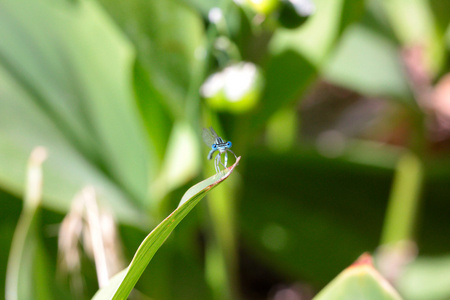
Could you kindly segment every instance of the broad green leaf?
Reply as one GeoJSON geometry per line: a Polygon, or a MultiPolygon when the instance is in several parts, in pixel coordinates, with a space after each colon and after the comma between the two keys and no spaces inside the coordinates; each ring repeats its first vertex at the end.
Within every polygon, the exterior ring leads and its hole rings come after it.
{"type": "Polygon", "coordinates": [[[320,1],[315,2],[316,6],[316,12],[306,23],[295,30],[283,29],[278,29],[274,34],[269,44],[269,57],[265,69],[266,79],[266,86],[262,97],[264,105],[255,113],[255,118],[256,122],[252,122],[255,127],[260,126],[276,111],[286,105],[296,100],[316,78],[319,66],[328,53],[333,42],[339,30],[339,13],[343,0],[330,2],[320,1]]]}
{"type": "Polygon", "coordinates": [[[156,109],[146,109],[143,116],[147,126],[149,135],[156,140],[155,143],[167,142],[170,129],[164,122],[169,118],[185,116],[185,102],[188,91],[192,83],[192,78],[203,65],[201,56],[204,33],[201,17],[185,4],[177,0],[156,1],[136,0],[125,1],[115,0],[99,0],[136,47],[137,60],[140,70],[140,84],[145,85],[150,92],[141,91],[139,97],[140,106],[145,108],[149,106],[156,109]],[[163,121],[162,128],[159,122],[163,121]]]}
{"type": "Polygon", "coordinates": [[[272,39],[269,46],[271,53],[279,53],[290,49],[300,54],[316,67],[320,67],[332,49],[336,40],[343,28],[356,19],[362,13],[363,7],[363,2],[359,0],[355,1],[351,1],[339,0],[330,2],[322,0],[314,1],[316,8],[315,12],[304,25],[295,30],[283,29],[277,30],[272,39]]]}
{"type": "MultiPolygon", "coordinates": [[[[188,140],[192,135],[191,129],[179,125],[186,120],[187,113],[186,100],[196,78],[197,72],[203,68],[203,64],[201,55],[204,35],[201,17],[192,10],[185,4],[178,0],[156,1],[134,0],[125,1],[111,0],[98,0],[132,42],[136,49],[136,62],[134,76],[134,85],[141,114],[147,129],[148,136],[155,148],[156,155],[164,160],[158,167],[158,177],[152,184],[150,191],[154,192],[156,200],[161,198],[172,188],[176,188],[190,179],[198,167],[198,162],[194,159],[184,159],[182,164],[174,167],[185,168],[180,172],[176,172],[178,178],[170,181],[170,186],[161,182],[169,176],[168,172],[173,172],[174,161],[179,160],[181,156],[169,156],[180,154],[182,147],[174,148],[175,138],[181,138],[183,143],[188,143],[189,149],[192,149],[192,140],[188,140]],[[180,128],[188,134],[184,137],[180,136],[180,128]],[[178,153],[173,152],[178,149],[178,153]]],[[[185,153],[182,157],[195,157],[185,153]]]]}
{"type": "Polygon", "coordinates": [[[260,125],[279,109],[299,99],[301,96],[317,77],[319,71],[335,46],[337,40],[343,29],[362,15],[363,7],[361,0],[349,2],[343,0],[333,1],[315,0],[316,11],[305,24],[294,30],[284,29],[278,29],[274,34],[269,44],[269,58],[265,68],[266,78],[266,85],[263,96],[264,105],[256,112],[254,126],[260,125]]]}
{"type": "Polygon", "coordinates": [[[271,53],[278,53],[290,49],[300,54],[317,67],[318,67],[329,51],[335,38],[339,31],[340,11],[345,0],[338,0],[332,2],[320,0],[314,2],[316,6],[315,12],[304,25],[295,30],[283,29],[277,30],[272,39],[269,46],[271,53]]]}
{"type": "Polygon", "coordinates": [[[174,229],[181,221],[196,205],[206,194],[226,179],[227,179],[239,162],[240,158],[239,156],[234,164],[222,172],[215,175],[193,186],[185,193],[180,202],[178,207],[147,236],[141,244],[135,254],[133,259],[127,268],[114,276],[109,285],[103,288],[97,292],[93,299],[97,300],[106,299],[126,299],[157,250],[158,250],[174,229]]]}
{"type": "Polygon", "coordinates": [[[49,159],[44,171],[47,181],[44,191],[43,205],[56,210],[65,211],[74,195],[85,185],[93,185],[98,191],[103,202],[107,202],[122,221],[137,224],[146,220],[129,200],[134,200],[142,204],[148,202],[148,183],[152,176],[152,152],[146,140],[145,133],[134,98],[130,77],[134,55],[132,47],[117,30],[108,18],[94,2],[84,0],[73,3],[62,1],[15,1],[7,0],[0,3],[0,119],[0,185],[7,190],[16,194],[22,193],[23,170],[27,155],[36,145],[43,145],[49,150],[49,159]]]}
{"type": "Polygon", "coordinates": [[[450,288],[449,284],[450,280],[450,256],[446,256],[436,257],[420,257],[405,267],[404,271],[398,282],[398,290],[409,300],[432,299],[450,299],[450,288]]]}
{"type": "Polygon", "coordinates": [[[397,47],[391,40],[377,32],[367,27],[360,25],[353,25],[344,34],[335,52],[330,58],[323,71],[324,76],[327,80],[333,83],[366,95],[379,96],[386,96],[397,97],[401,99],[409,99],[410,93],[397,47]]]}
{"type": "Polygon", "coordinates": [[[133,0],[128,1],[108,0],[100,0],[100,2],[121,27],[136,47],[137,57],[147,72],[152,86],[158,90],[165,97],[170,97],[166,100],[174,113],[183,114],[183,103],[193,74],[196,68],[200,66],[200,62],[195,52],[202,44],[203,34],[203,25],[200,16],[177,0],[157,1],[133,0]]]}
{"type": "Polygon", "coordinates": [[[372,263],[372,259],[370,255],[364,254],[352,265],[346,269],[324,288],[319,294],[314,297],[314,300],[351,300],[355,299],[362,300],[401,300],[400,296],[388,282],[374,267],[372,263]]]}

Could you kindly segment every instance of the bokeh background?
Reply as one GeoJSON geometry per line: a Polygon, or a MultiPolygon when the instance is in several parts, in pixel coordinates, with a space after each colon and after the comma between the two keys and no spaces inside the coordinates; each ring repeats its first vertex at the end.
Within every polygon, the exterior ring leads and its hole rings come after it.
{"type": "Polygon", "coordinates": [[[10,251],[24,202],[27,163],[33,148],[43,146],[48,154],[43,164],[43,190],[39,216],[31,222],[33,247],[22,249],[27,260],[21,265],[27,279],[19,282],[20,289],[30,291],[29,299],[89,299],[98,288],[95,266],[85,237],[89,235],[79,218],[80,231],[64,231],[63,221],[76,219],[80,194],[94,195],[100,210],[110,217],[110,246],[118,270],[128,264],[143,238],[176,207],[186,189],[214,172],[213,162],[205,160],[209,149],[201,140],[201,128],[212,126],[226,140],[233,141],[233,151],[243,159],[229,180],[208,195],[181,223],[157,253],[137,284],[133,299],[309,299],[367,250],[376,256],[378,268],[407,299],[437,300],[450,298],[450,79],[449,70],[450,32],[450,2],[445,0],[297,0],[243,0],[239,1],[219,0],[0,0],[0,293],[4,295],[8,260],[13,260],[18,251],[10,251]],[[66,237],[69,246],[58,251],[58,241],[66,237]]]}

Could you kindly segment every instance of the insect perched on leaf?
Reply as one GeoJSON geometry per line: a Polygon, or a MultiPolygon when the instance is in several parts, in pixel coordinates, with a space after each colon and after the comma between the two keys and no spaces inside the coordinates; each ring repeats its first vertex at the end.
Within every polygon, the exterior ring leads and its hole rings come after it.
{"type": "Polygon", "coordinates": [[[211,149],[208,155],[208,159],[211,160],[215,151],[219,151],[215,158],[215,168],[217,173],[221,172],[220,167],[221,163],[226,169],[227,165],[228,159],[227,151],[231,152],[237,158],[234,152],[230,149],[232,145],[231,141],[226,142],[220,137],[217,134],[211,126],[209,129],[203,128],[202,135],[204,141],[211,149]],[[222,163],[221,156],[222,153],[224,153],[224,163],[222,163]]]}

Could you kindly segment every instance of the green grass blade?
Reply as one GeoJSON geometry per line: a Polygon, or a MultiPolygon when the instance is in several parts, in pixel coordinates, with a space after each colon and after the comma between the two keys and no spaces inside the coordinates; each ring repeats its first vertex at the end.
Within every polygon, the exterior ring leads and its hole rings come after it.
{"type": "Polygon", "coordinates": [[[109,285],[99,290],[93,298],[94,300],[113,299],[126,299],[150,261],[156,252],[174,229],[181,221],[196,205],[205,195],[228,177],[237,165],[239,163],[240,157],[237,158],[236,163],[222,172],[211,177],[191,187],[183,196],[178,207],[164,220],[146,237],[137,250],[133,259],[127,268],[111,279],[109,285]]]}

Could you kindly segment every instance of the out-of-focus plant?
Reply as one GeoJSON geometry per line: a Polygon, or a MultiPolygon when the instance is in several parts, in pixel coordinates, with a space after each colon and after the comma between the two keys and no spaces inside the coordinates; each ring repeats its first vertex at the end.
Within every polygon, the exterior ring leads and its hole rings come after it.
{"type": "Polygon", "coordinates": [[[450,46],[450,6],[443,1],[306,0],[220,1],[198,0],[74,0],[5,0],[0,3],[0,233],[2,245],[0,266],[5,266],[12,241],[9,271],[0,277],[10,291],[18,290],[18,299],[89,299],[107,280],[103,275],[104,265],[89,248],[121,247],[102,239],[102,212],[110,212],[119,229],[125,261],[131,261],[130,267],[112,279],[97,297],[120,286],[124,297],[136,286],[131,298],[149,297],[157,299],[278,299],[287,293],[308,299],[321,290],[318,300],[367,292],[360,283],[363,279],[375,293],[382,293],[386,299],[399,299],[395,289],[406,299],[447,299],[450,292],[445,280],[429,281],[432,277],[448,278],[448,219],[441,213],[448,210],[449,157],[448,58],[450,46]],[[200,140],[201,128],[211,126],[233,143],[233,150],[243,158],[239,170],[207,196],[210,200],[190,213],[174,231],[174,225],[191,209],[175,208],[184,191],[194,182],[213,173],[214,166],[206,161],[207,150],[200,140]],[[42,168],[44,181],[39,220],[27,217],[27,200],[19,221],[21,197],[25,192],[26,167],[31,150],[43,145],[49,155],[42,168]],[[78,274],[72,284],[56,269],[58,227],[76,238],[65,240],[78,274]],[[87,187],[95,197],[95,206],[81,206],[79,219],[70,224],[71,211],[87,187]],[[345,268],[365,251],[374,251],[375,266],[367,261],[345,268]]]}
{"type": "Polygon", "coordinates": [[[263,80],[260,72],[254,64],[248,63],[240,63],[240,64],[229,66],[220,72],[211,75],[201,87],[201,94],[206,99],[209,106],[213,109],[220,111],[228,111],[237,113],[244,112],[248,112],[256,106],[262,90],[263,80]]]}

